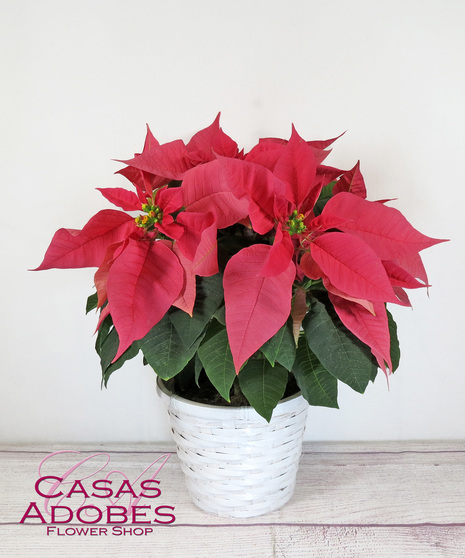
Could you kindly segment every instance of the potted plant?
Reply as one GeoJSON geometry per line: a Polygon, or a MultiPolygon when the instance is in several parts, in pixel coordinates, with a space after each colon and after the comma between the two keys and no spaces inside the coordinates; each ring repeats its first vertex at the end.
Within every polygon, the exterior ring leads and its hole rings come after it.
{"type": "Polygon", "coordinates": [[[263,138],[246,154],[219,126],[219,114],[212,125],[195,134],[186,145],[181,139],[160,145],[148,128],[143,151],[126,161],[120,173],[132,183],[134,189],[113,188],[99,189],[105,198],[122,210],[105,209],[97,213],[81,230],[61,229],[56,232],[39,269],[95,267],[95,292],[88,298],[87,311],[97,309],[99,316],[96,344],[105,387],[112,373],[141,351],[144,361],[157,372],[159,394],[166,400],[183,468],[201,488],[189,487],[198,506],[221,515],[243,516],[260,514],[280,506],[292,496],[308,404],[337,407],[338,381],[362,393],[380,368],[387,376],[397,368],[400,356],[395,323],[385,304],[410,305],[406,290],[429,286],[419,251],[443,241],[428,237],[414,229],[400,212],[383,201],[368,201],[359,162],[348,172],[323,164],[335,139],[324,141],[304,141],[293,126],[290,139],[263,138]],[[225,437],[230,430],[242,433],[246,440],[229,442],[225,437]],[[278,446],[282,456],[266,460],[271,446],[278,446]],[[211,432],[219,437],[219,453],[209,439],[211,432]],[[203,417],[213,407],[221,418],[203,417]],[[253,460],[249,466],[241,449],[253,460]],[[187,413],[187,425],[181,422],[187,413]]]}

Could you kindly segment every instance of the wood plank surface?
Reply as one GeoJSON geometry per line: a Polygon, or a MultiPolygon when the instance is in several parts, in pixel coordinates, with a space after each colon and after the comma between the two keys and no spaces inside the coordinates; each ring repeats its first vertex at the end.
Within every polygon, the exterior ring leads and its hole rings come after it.
{"type": "MultiPolygon", "coordinates": [[[[255,518],[237,520],[207,515],[193,505],[185,488],[179,462],[170,445],[151,447],[133,445],[68,447],[6,446],[0,448],[0,557],[90,556],[95,553],[101,556],[172,556],[177,558],[227,555],[231,557],[327,557],[331,558],[370,557],[402,558],[429,557],[465,558],[465,442],[405,442],[400,443],[305,444],[295,493],[291,501],[281,510],[255,518]],[[88,479],[81,482],[86,491],[94,478],[104,478],[95,472],[105,464],[103,471],[119,471],[111,477],[118,486],[126,477],[133,485],[148,467],[153,471],[166,461],[156,476],[162,494],[155,500],[161,515],[154,513],[155,505],[150,501],[149,516],[139,516],[150,524],[108,525],[104,518],[94,525],[86,525],[75,519],[63,525],[51,525],[43,507],[44,501],[36,492],[34,486],[40,475],[61,475],[82,459],[88,459],[68,479],[67,491],[75,478],[88,479]],[[47,523],[29,516],[20,523],[31,502],[35,502],[47,523]],[[39,464],[51,453],[61,449],[71,450],[45,459],[39,474],[39,464]]],[[[77,510],[81,496],[76,493],[57,504],[77,510]]],[[[96,503],[104,510],[103,499],[96,503]]],[[[84,504],[96,502],[90,498],[84,504]]]]}

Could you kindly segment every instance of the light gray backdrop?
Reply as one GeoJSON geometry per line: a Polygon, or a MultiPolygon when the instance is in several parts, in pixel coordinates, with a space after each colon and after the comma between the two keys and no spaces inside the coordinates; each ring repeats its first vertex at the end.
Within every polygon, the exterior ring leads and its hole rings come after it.
{"type": "Polygon", "coordinates": [[[99,361],[93,350],[96,315],[84,316],[85,299],[92,291],[93,270],[27,272],[38,265],[57,227],[81,228],[98,209],[109,206],[94,188],[123,186],[114,158],[128,158],[143,145],[146,122],[161,142],[190,137],[194,132],[210,124],[221,109],[223,129],[248,150],[260,136],[289,137],[292,122],[306,139],[324,139],[348,131],[335,145],[328,164],[350,169],[359,158],[371,199],[396,198],[394,204],[425,234],[453,240],[423,253],[433,288],[411,294],[414,310],[395,308],[404,359],[389,388],[382,373],[364,396],[341,388],[339,410],[311,408],[306,440],[465,438],[463,347],[464,280],[463,177],[465,114],[465,34],[465,3],[451,0],[335,1],[180,0],[176,2],[128,0],[32,1],[0,1],[2,87],[0,91],[1,137],[1,184],[0,442],[161,441],[170,439],[164,410],[156,395],[154,374],[136,361],[114,375],[107,390],[100,391],[99,361]]]}

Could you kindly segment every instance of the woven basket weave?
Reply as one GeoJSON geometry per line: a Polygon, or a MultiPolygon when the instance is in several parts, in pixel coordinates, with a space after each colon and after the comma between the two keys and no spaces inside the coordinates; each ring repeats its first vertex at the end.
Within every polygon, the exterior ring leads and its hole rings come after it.
{"type": "Polygon", "coordinates": [[[168,409],[172,432],[188,489],[195,504],[204,511],[220,516],[240,518],[251,517],[274,511],[283,506],[292,497],[301,454],[308,405],[301,395],[297,394],[280,402],[274,411],[269,424],[250,407],[230,407],[212,406],[193,402],[172,394],[162,381],[158,379],[157,390],[168,409]]]}

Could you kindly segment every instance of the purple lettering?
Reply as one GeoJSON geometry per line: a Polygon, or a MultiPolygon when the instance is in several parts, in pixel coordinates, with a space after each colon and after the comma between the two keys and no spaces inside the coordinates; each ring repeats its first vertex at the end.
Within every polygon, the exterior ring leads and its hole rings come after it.
{"type": "Polygon", "coordinates": [[[141,517],[146,518],[146,513],[140,514],[139,515],[138,510],[145,509],[150,509],[150,506],[133,506],[132,509],[132,523],[135,524],[151,524],[151,521],[137,521],[137,518],[141,517]]]}
{"type": "Polygon", "coordinates": [[[84,506],[79,508],[76,513],[76,518],[82,523],[88,524],[92,524],[97,523],[102,519],[103,513],[100,509],[94,506],[90,505],[86,506],[84,506]],[[85,510],[86,515],[89,515],[87,510],[95,510],[97,513],[97,518],[91,521],[87,521],[82,518],[82,514],[85,510]]]}
{"type": "Polygon", "coordinates": [[[46,523],[46,522],[39,510],[35,502],[30,502],[30,504],[28,508],[22,518],[20,522],[20,523],[24,523],[25,520],[30,518],[33,519],[40,519],[42,523],[46,523]],[[31,512],[33,510],[37,513],[34,515],[32,515],[31,512]]]}
{"type": "Polygon", "coordinates": [[[110,524],[120,524],[125,523],[128,521],[126,508],[122,506],[107,506],[107,523],[110,524]],[[123,517],[123,520],[119,521],[114,521],[112,520],[114,516],[118,516],[123,517]],[[119,509],[121,511],[115,511],[119,509]]]}
{"type": "Polygon", "coordinates": [[[149,483],[155,483],[160,484],[160,481],[155,479],[146,479],[141,482],[141,487],[143,491],[141,492],[140,497],[149,498],[155,498],[161,495],[161,490],[157,487],[151,487],[150,488],[149,483]],[[157,494],[150,495],[146,494],[145,491],[155,491],[156,493],[157,494]]]}
{"type": "Polygon", "coordinates": [[[171,518],[171,519],[167,521],[163,521],[156,519],[155,518],[154,522],[164,524],[169,524],[174,522],[176,518],[173,514],[167,513],[169,514],[163,513],[162,514],[159,510],[166,508],[170,509],[174,511],[175,508],[171,506],[160,506],[155,509],[155,515],[161,516],[162,517],[166,517],[164,516],[171,518]]]}
{"type": "Polygon", "coordinates": [[[130,494],[135,498],[137,498],[137,496],[133,490],[129,481],[130,480],[124,480],[121,485],[119,490],[118,491],[115,496],[115,498],[119,498],[123,494],[130,494]],[[124,491],[123,487],[128,489],[124,491]]]}
{"type": "Polygon", "coordinates": [[[73,512],[69,507],[65,506],[52,506],[51,509],[51,523],[69,523],[73,518],[73,512]],[[57,510],[67,510],[68,514],[68,518],[64,521],[60,521],[56,518],[58,517],[64,517],[62,516],[57,516],[57,510]]]}
{"type": "Polygon", "coordinates": [[[53,494],[54,489],[59,486],[63,479],[59,477],[53,476],[46,476],[39,478],[35,485],[35,490],[38,495],[45,498],[55,498],[63,495],[63,493],[61,492],[57,494],[53,494]],[[42,493],[39,489],[40,483],[44,481],[48,481],[48,479],[52,479],[58,481],[55,483],[53,483],[51,488],[47,494],[42,493]]]}
{"type": "Polygon", "coordinates": [[[76,480],[73,485],[67,496],[67,498],[71,498],[72,495],[77,494],[82,494],[86,499],[90,497],[88,495],[80,480],[76,480]]]}
{"type": "Polygon", "coordinates": [[[111,488],[107,487],[102,487],[98,486],[102,483],[105,483],[112,484],[112,481],[108,479],[100,479],[102,480],[97,480],[93,482],[92,487],[95,490],[101,491],[105,491],[106,493],[102,495],[96,494],[94,491],[91,496],[93,496],[99,498],[108,498],[112,496],[113,492],[111,488]]]}

